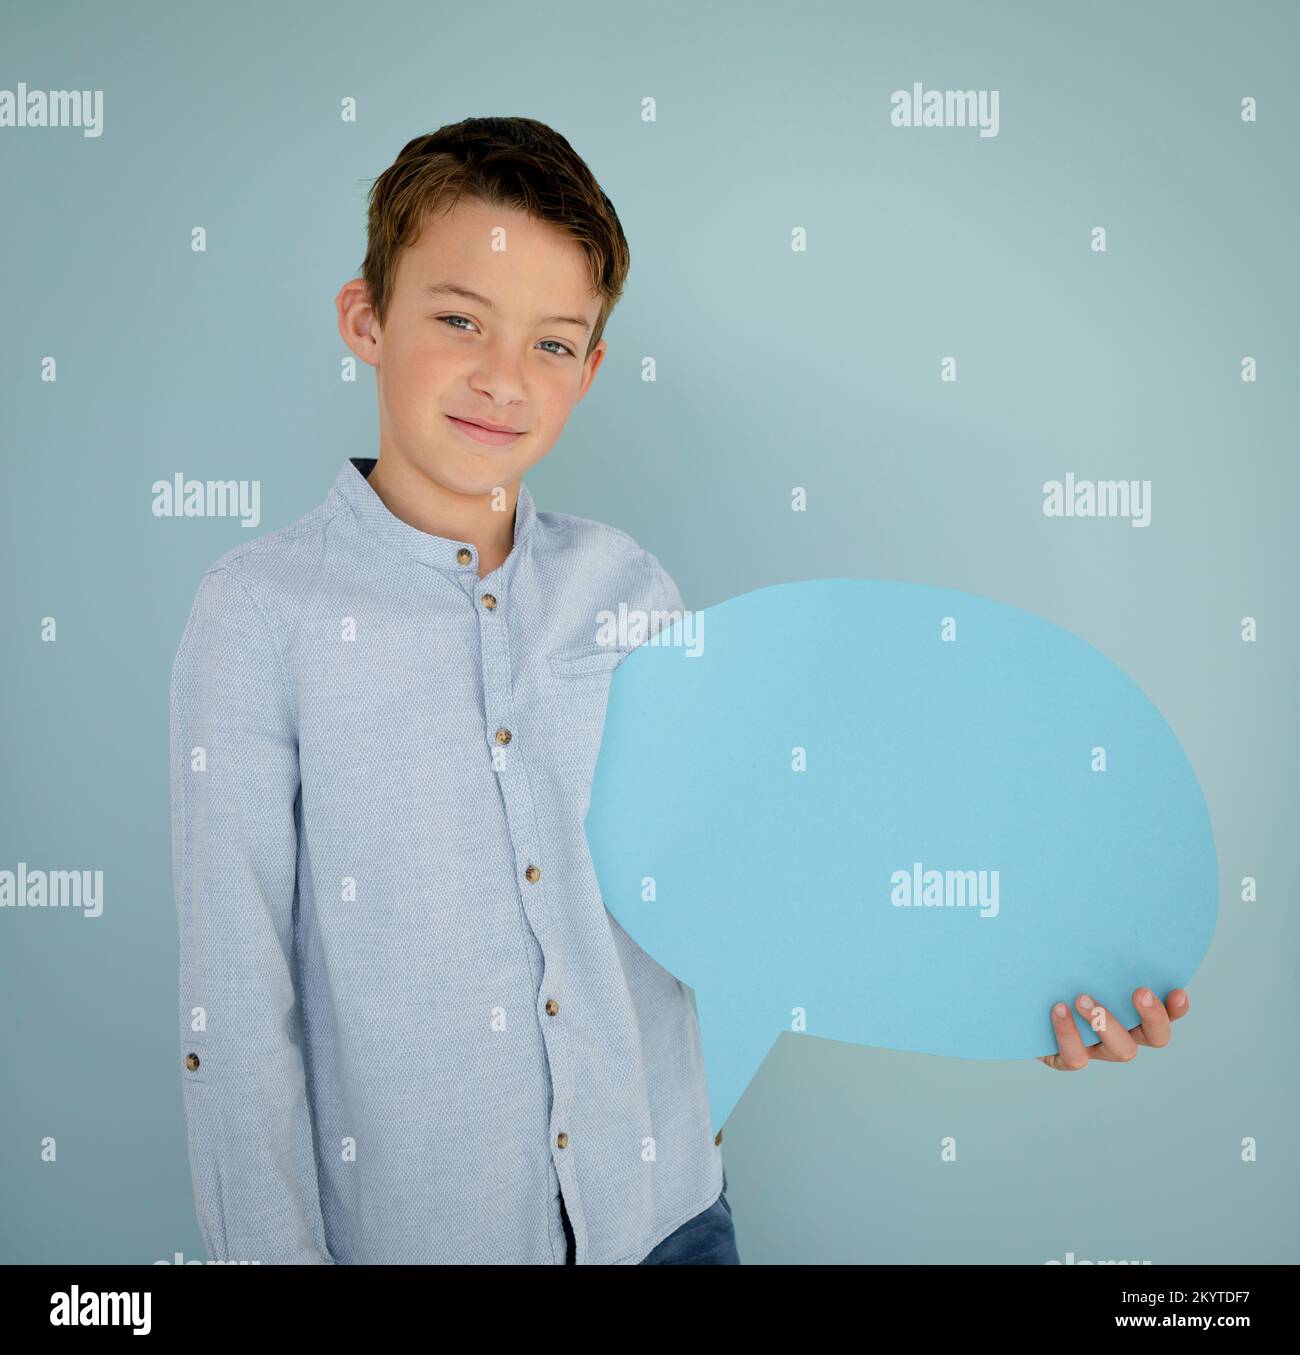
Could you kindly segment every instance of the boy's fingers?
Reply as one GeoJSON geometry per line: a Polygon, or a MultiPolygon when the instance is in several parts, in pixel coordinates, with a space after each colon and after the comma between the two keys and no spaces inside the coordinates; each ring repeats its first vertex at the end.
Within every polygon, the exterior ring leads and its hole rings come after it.
{"type": "Polygon", "coordinates": [[[1139,1042],[1155,1047],[1162,1047],[1168,1044],[1171,1038],[1170,1018],[1164,1006],[1150,988],[1143,987],[1135,990],[1132,999],[1140,1020],[1140,1028],[1132,1033],[1139,1042]]]}
{"type": "Polygon", "coordinates": [[[1110,1013],[1084,993],[1076,999],[1076,1007],[1100,1037],[1102,1048],[1092,1050],[1092,1056],[1108,1058],[1112,1061],[1129,1061],[1138,1055],[1138,1045],[1123,1023],[1113,1019],[1110,1013]]]}
{"type": "Polygon", "coordinates": [[[1058,1042],[1058,1054],[1039,1056],[1040,1060],[1052,1068],[1063,1071],[1077,1071],[1087,1066],[1089,1058],[1080,1038],[1077,1028],[1068,1008],[1062,1002],[1053,1005],[1051,1013],[1052,1026],[1058,1042]]]}

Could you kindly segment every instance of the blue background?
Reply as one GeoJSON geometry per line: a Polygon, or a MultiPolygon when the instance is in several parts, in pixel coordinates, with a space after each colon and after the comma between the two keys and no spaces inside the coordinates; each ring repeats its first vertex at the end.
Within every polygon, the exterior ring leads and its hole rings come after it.
{"type": "Polygon", "coordinates": [[[593,4],[487,6],[427,4],[11,5],[0,19],[0,88],[103,88],[105,132],[0,128],[0,214],[3,683],[0,864],[105,870],[105,916],[0,910],[0,1261],[145,1261],[202,1254],[192,1208],[175,1046],[176,942],[167,796],[167,687],[171,662],[202,568],[251,534],[232,519],[155,519],[149,486],[174,475],[262,481],[262,533],[292,521],[323,499],[344,457],[376,453],[373,378],[343,384],[332,299],[364,255],[365,190],[411,136],[472,114],[533,115],[568,135],[615,203],[631,242],[633,274],[607,333],[611,353],[557,448],[527,478],[539,506],[613,522],[660,556],[693,608],[788,579],[855,577],[916,581],[995,598],[1056,622],[1095,646],[1140,684],[1176,732],[1207,795],[1223,875],[1219,927],[1170,1048],[1069,1076],[1028,1060],[987,1065],[782,1035],[727,1127],[723,1148],[743,1261],[976,1262],[1082,1259],[1296,1262],[1296,1070],[1295,772],[1297,414],[1297,10],[1293,4],[593,4]],[[1152,480],[1153,524],[1043,517],[1042,483],[1065,476],[1152,480]],[[889,94],[918,80],[931,89],[999,89],[1001,130],[892,128],[889,94]],[[1258,618],[1259,642],[1241,643],[1241,617],[1258,618]],[[58,643],[40,642],[43,616],[58,618],[58,643]],[[38,1159],[44,1135],[58,1139],[57,1164],[38,1159]],[[1259,381],[1239,380],[1244,355],[1258,359],[1259,381]],[[807,488],[808,512],[790,512],[792,487],[807,488]],[[1240,902],[1244,876],[1259,880],[1258,902],[1240,902]],[[1258,99],[1258,122],[1240,120],[1242,97],[1258,99]]]}

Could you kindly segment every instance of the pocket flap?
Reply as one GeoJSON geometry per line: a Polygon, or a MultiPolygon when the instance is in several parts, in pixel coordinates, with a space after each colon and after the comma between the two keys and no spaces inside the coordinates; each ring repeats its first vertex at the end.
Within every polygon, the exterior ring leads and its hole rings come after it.
{"type": "Polygon", "coordinates": [[[581,648],[554,652],[549,655],[549,663],[553,674],[562,677],[568,677],[607,672],[616,668],[631,651],[631,647],[608,645],[592,645],[581,648]]]}

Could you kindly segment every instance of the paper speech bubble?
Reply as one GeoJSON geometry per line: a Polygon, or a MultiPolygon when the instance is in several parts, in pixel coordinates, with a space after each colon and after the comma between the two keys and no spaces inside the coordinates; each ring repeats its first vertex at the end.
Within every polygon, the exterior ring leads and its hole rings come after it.
{"type": "MultiPolygon", "coordinates": [[[[793,1029],[839,1041],[967,1058],[1019,1059],[1056,1051],[1050,1005],[1085,991],[1128,1027],[1138,1024],[1130,993],[1144,983],[1160,994],[1188,983],[1208,948],[1217,920],[1218,866],[1207,807],[1192,768],[1168,724],[1131,678],[1075,634],[1014,607],[953,590],[899,582],[829,579],[770,586],[689,614],[629,654],[613,672],[585,830],[605,903],[616,920],[658,963],[696,991],[714,1127],[720,1128],[780,1032],[793,1029]]],[[[1099,1037],[1076,1017],[1085,1045],[1099,1037]]]]}

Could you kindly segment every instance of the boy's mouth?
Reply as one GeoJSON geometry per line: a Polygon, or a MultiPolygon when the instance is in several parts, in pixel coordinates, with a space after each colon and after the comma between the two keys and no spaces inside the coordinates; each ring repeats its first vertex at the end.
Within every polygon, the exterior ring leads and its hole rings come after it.
{"type": "Polygon", "coordinates": [[[512,444],[525,434],[521,431],[489,428],[470,420],[460,419],[450,415],[445,415],[449,422],[456,431],[478,443],[493,446],[506,446],[512,444]]]}

